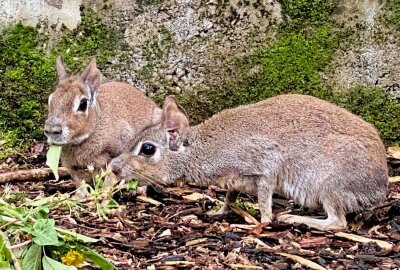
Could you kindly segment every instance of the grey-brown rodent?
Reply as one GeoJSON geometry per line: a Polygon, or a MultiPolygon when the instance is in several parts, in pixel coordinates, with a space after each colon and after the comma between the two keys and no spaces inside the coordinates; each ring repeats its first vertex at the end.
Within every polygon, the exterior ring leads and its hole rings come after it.
{"type": "Polygon", "coordinates": [[[276,217],[281,221],[292,223],[302,223],[321,230],[340,230],[346,227],[345,213],[376,207],[386,198],[388,186],[388,178],[385,148],[375,128],[356,115],[325,101],[306,95],[289,94],[277,96],[257,103],[223,111],[197,126],[189,127],[188,119],[179,109],[175,98],[170,96],[165,99],[161,124],[147,129],[138,135],[133,149],[112,160],[111,165],[114,172],[124,178],[135,177],[142,180],[164,185],[169,184],[180,178],[203,185],[216,185],[228,190],[226,203],[221,211],[226,211],[228,203],[235,199],[234,192],[257,193],[262,222],[270,222],[272,218],[272,194],[275,192],[293,200],[301,205],[312,208],[322,207],[327,215],[327,219],[320,219],[286,214],[276,217]]]}

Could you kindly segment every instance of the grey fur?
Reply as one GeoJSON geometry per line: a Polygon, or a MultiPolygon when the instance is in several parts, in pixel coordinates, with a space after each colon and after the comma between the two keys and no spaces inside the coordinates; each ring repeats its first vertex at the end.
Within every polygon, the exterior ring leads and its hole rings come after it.
{"type": "MultiPolygon", "coordinates": [[[[322,230],[338,230],[346,227],[345,213],[376,207],[386,198],[388,184],[388,180],[385,148],[375,128],[357,116],[328,102],[310,96],[290,94],[277,96],[252,105],[242,106],[220,112],[203,123],[193,127],[184,126],[177,130],[181,144],[179,150],[169,148],[171,138],[166,133],[167,127],[161,128],[162,124],[145,130],[136,139],[136,148],[144,141],[151,142],[158,146],[159,158],[142,156],[135,148],[130,154],[123,154],[111,163],[122,177],[129,178],[132,174],[146,176],[142,179],[152,179],[160,184],[169,184],[180,178],[203,185],[216,185],[231,191],[238,191],[258,194],[262,222],[270,222],[272,217],[272,193],[276,192],[304,206],[315,208],[323,207],[327,214],[327,219],[323,220],[314,218],[289,215],[277,216],[279,220],[291,223],[303,223],[322,230]]],[[[170,99],[168,104],[164,105],[163,115],[167,114],[166,109],[169,105],[170,114],[177,118],[181,117],[177,104],[173,106],[170,99]]]]}

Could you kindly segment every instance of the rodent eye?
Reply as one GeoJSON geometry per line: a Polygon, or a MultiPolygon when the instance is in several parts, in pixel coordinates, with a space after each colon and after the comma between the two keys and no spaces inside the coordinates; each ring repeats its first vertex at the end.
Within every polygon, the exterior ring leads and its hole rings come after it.
{"type": "Polygon", "coordinates": [[[143,143],[141,147],[140,152],[139,154],[149,157],[153,156],[155,154],[156,150],[156,146],[150,143],[143,143]]]}
{"type": "Polygon", "coordinates": [[[82,98],[79,105],[78,110],[79,111],[85,112],[87,108],[87,102],[88,102],[87,98],[82,98]]]}

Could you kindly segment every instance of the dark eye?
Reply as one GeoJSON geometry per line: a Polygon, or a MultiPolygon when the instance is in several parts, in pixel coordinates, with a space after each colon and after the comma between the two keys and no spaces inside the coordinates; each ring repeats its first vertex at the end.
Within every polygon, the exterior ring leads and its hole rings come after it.
{"type": "Polygon", "coordinates": [[[156,146],[150,143],[146,143],[142,144],[140,151],[140,154],[146,156],[150,157],[154,155],[156,151],[156,146]]]}
{"type": "Polygon", "coordinates": [[[87,98],[82,98],[80,102],[80,104],[78,108],[78,112],[79,111],[85,112],[87,108],[87,102],[88,102],[87,98]]]}

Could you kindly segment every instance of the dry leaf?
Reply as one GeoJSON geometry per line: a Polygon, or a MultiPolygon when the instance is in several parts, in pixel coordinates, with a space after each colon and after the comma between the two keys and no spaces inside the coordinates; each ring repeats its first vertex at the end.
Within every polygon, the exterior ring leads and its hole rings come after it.
{"type": "Polygon", "coordinates": [[[335,236],[351,240],[357,242],[366,243],[371,242],[375,242],[378,246],[387,251],[389,251],[393,249],[393,244],[380,240],[373,239],[357,235],[342,232],[338,232],[334,234],[336,235],[335,236]]]}

